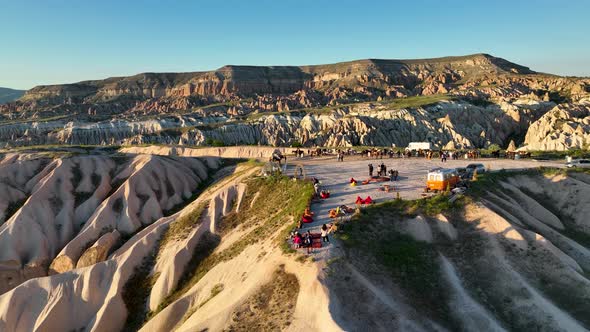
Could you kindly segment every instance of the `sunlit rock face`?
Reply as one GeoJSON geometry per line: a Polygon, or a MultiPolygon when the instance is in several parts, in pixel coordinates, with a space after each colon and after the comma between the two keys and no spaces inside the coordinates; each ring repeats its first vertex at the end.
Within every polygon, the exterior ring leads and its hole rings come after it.
{"type": "Polygon", "coordinates": [[[248,144],[287,146],[297,142],[307,146],[322,145],[341,147],[356,145],[406,146],[408,142],[428,140],[441,148],[451,143],[458,147],[487,147],[490,143],[506,147],[511,139],[519,146],[526,144],[536,149],[562,149],[580,145],[583,140],[580,135],[570,139],[570,129],[566,127],[561,139],[554,135],[545,139],[537,131],[524,141],[529,126],[556,105],[565,111],[582,107],[589,97],[590,83],[588,79],[562,77],[536,73],[526,67],[486,54],[476,54],[467,56],[416,60],[383,60],[371,59],[324,65],[300,66],[226,66],[214,71],[181,73],[149,73],[62,85],[39,86],[30,90],[19,100],[0,106],[0,147],[53,144],[100,145],[157,143],[162,144],[209,145],[215,140],[227,145],[248,144]]]}
{"type": "Polygon", "coordinates": [[[528,150],[551,150],[566,151],[572,149],[588,149],[590,142],[590,100],[586,100],[576,104],[570,104],[558,105],[545,114],[538,120],[532,123],[527,132],[524,142],[528,150]]]}
{"type": "Polygon", "coordinates": [[[10,154],[5,156],[0,163],[1,193],[0,210],[0,292],[4,292],[31,278],[68,271],[76,267],[88,266],[105,259],[118,244],[121,237],[128,237],[159,219],[191,197],[219,164],[219,160],[215,158],[202,159],[165,157],[146,155],[113,156],[105,155],[86,155],[51,158],[43,154],[10,154]]]}

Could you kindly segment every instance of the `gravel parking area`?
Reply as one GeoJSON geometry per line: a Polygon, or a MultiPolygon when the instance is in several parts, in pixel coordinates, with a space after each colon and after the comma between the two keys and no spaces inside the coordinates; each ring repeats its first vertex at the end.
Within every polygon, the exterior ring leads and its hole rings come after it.
{"type": "Polygon", "coordinates": [[[355,207],[355,202],[357,195],[364,199],[369,195],[376,202],[380,202],[395,199],[398,191],[402,199],[414,199],[421,198],[424,191],[428,170],[438,167],[451,168],[464,167],[471,163],[480,163],[492,171],[504,169],[522,169],[542,166],[551,167],[564,167],[564,161],[547,161],[495,159],[461,160],[449,160],[444,163],[437,159],[428,160],[424,158],[395,158],[371,159],[359,157],[353,157],[345,158],[343,162],[336,161],[336,157],[323,157],[311,159],[306,157],[302,159],[290,158],[287,171],[290,175],[294,173],[295,167],[299,165],[303,166],[307,177],[317,177],[321,182],[322,188],[331,191],[330,198],[322,200],[318,203],[312,204],[311,208],[315,215],[314,222],[305,226],[314,229],[331,221],[328,217],[329,210],[344,204],[350,207],[355,207]],[[388,170],[392,169],[400,171],[398,181],[394,182],[372,183],[363,186],[361,182],[369,178],[368,169],[368,164],[371,163],[375,166],[374,175],[376,175],[377,167],[382,161],[388,170]],[[389,193],[378,189],[384,184],[393,184],[396,190],[389,193]],[[351,176],[359,182],[355,188],[348,185],[351,176]]]}

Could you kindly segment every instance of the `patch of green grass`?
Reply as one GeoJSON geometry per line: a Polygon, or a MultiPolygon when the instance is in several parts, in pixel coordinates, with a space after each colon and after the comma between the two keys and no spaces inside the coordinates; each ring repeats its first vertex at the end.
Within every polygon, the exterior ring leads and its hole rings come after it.
{"type": "Polygon", "coordinates": [[[10,152],[57,152],[61,151],[66,152],[71,152],[72,149],[83,150],[87,153],[94,150],[98,150],[108,152],[114,152],[120,147],[115,145],[106,147],[99,145],[80,145],[57,144],[53,145],[38,145],[24,146],[14,147],[9,149],[10,152]]]}
{"type": "Polygon", "coordinates": [[[187,213],[180,215],[175,221],[171,223],[169,227],[162,237],[160,244],[160,248],[164,248],[167,243],[171,241],[178,241],[186,238],[190,232],[196,225],[200,223],[203,213],[209,205],[210,201],[203,201],[197,205],[194,209],[187,213]]]}
{"type": "Polygon", "coordinates": [[[519,174],[530,174],[533,170],[515,171],[510,171],[502,170],[495,172],[486,172],[482,174],[477,174],[477,180],[471,182],[467,193],[475,197],[480,197],[485,196],[488,192],[500,187],[500,182],[504,181],[511,176],[519,174]]]}
{"type": "Polygon", "coordinates": [[[435,249],[428,243],[414,240],[412,237],[394,232],[389,232],[384,234],[381,240],[375,242],[369,249],[387,269],[393,273],[394,277],[404,288],[409,289],[418,294],[424,291],[427,293],[438,293],[440,270],[437,260],[437,254],[435,249]]]}
{"type": "Polygon", "coordinates": [[[12,120],[2,121],[1,120],[0,125],[6,125],[22,123],[35,122],[45,122],[54,121],[70,117],[72,115],[68,114],[63,114],[65,115],[58,115],[49,117],[39,118],[18,119],[12,120]]]}
{"type": "Polygon", "coordinates": [[[155,261],[155,256],[156,250],[153,250],[152,253],[144,258],[141,265],[137,267],[132,275],[123,287],[122,296],[124,302],[128,313],[124,329],[126,331],[136,331],[140,329],[147,316],[148,312],[146,308],[147,300],[151,290],[159,275],[160,274],[149,275],[155,261]]]}
{"type": "Polygon", "coordinates": [[[380,101],[365,101],[353,103],[338,104],[338,105],[309,108],[296,109],[283,112],[264,112],[252,114],[249,114],[246,120],[249,121],[258,121],[261,117],[271,115],[296,114],[313,114],[317,115],[329,113],[346,107],[353,108],[360,105],[373,104],[383,106],[392,109],[399,109],[423,107],[432,105],[445,100],[452,100],[455,98],[446,94],[434,94],[436,95],[413,96],[398,98],[393,98],[380,101]]]}
{"type": "Polygon", "coordinates": [[[389,99],[375,103],[385,106],[389,108],[397,109],[410,108],[414,108],[423,107],[435,104],[442,101],[453,100],[452,96],[445,94],[434,94],[436,95],[412,96],[400,98],[389,99]]]}
{"type": "Polygon", "coordinates": [[[450,316],[449,299],[445,284],[441,278],[441,268],[437,248],[430,243],[418,241],[407,235],[400,233],[395,225],[416,214],[433,215],[440,213],[452,214],[458,212],[462,204],[449,204],[447,195],[439,195],[431,198],[412,201],[396,200],[368,207],[352,218],[350,222],[341,225],[341,231],[337,236],[343,243],[349,257],[369,257],[376,262],[386,271],[396,284],[400,286],[415,305],[425,311],[438,321],[444,322],[449,326],[454,327],[456,323],[450,316]]]}
{"type": "Polygon", "coordinates": [[[574,158],[590,158],[590,151],[586,149],[571,149],[567,151],[531,151],[531,158],[534,159],[538,158],[554,160],[565,160],[566,156],[571,156],[574,158]]]}
{"type": "Polygon", "coordinates": [[[376,204],[366,207],[357,218],[365,219],[369,220],[381,214],[383,210],[385,210],[396,215],[412,217],[421,214],[429,216],[434,216],[444,212],[453,212],[462,208],[462,201],[458,200],[453,203],[449,202],[449,195],[442,193],[427,198],[412,200],[407,200],[397,199],[376,204]]]}
{"type": "Polygon", "coordinates": [[[207,231],[197,244],[190,260],[185,268],[185,272],[179,281],[175,289],[161,302],[156,310],[151,312],[147,316],[148,319],[155,316],[159,312],[182,296],[185,293],[212,268],[211,264],[208,258],[215,249],[220,244],[220,237],[207,231]]]}
{"type": "MultiPolygon", "coordinates": [[[[219,236],[211,234],[212,239],[205,241],[201,240],[199,244],[203,246],[194,250],[193,257],[185,270],[185,274],[174,291],[161,303],[155,312],[150,313],[150,318],[158,312],[179,298],[198,282],[205,274],[218,264],[229,260],[239,255],[245,248],[267,238],[281,228],[287,229],[287,235],[290,230],[287,226],[291,226],[294,217],[299,217],[309,202],[313,193],[313,187],[311,183],[306,181],[294,181],[286,177],[267,177],[265,178],[254,178],[247,181],[247,187],[254,189],[246,192],[245,201],[242,206],[247,207],[240,212],[239,218],[243,218],[243,221],[257,223],[257,226],[229,247],[222,251],[211,255],[214,249],[220,241],[219,236]],[[259,196],[250,209],[250,202],[257,192],[259,196]]],[[[284,237],[278,237],[281,248],[283,243],[288,247],[284,237]]]]}

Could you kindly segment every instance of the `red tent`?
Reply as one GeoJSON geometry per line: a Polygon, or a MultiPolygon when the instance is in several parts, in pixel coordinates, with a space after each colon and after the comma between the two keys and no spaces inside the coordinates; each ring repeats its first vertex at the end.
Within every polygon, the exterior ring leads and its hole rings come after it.
{"type": "Polygon", "coordinates": [[[359,197],[361,196],[357,196],[357,198],[355,202],[355,204],[360,205],[365,204],[364,200],[359,197]]]}

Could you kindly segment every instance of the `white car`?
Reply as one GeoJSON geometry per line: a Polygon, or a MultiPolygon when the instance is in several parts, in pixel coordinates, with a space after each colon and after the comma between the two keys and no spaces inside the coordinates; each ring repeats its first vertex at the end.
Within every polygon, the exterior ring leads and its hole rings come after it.
{"type": "Polygon", "coordinates": [[[575,167],[582,168],[590,168],[590,160],[586,159],[577,159],[566,163],[566,167],[571,168],[575,167]]]}

